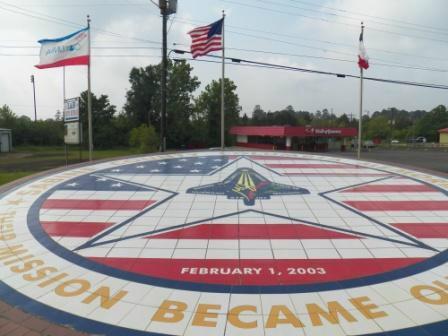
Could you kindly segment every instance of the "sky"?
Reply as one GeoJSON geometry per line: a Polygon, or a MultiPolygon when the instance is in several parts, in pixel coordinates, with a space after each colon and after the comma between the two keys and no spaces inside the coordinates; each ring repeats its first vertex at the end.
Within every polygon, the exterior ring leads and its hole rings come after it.
{"type": "MultiPolygon", "coordinates": [[[[357,56],[361,20],[365,25],[364,41],[371,64],[365,76],[448,85],[448,1],[442,0],[178,0],[178,12],[170,17],[168,41],[168,48],[189,49],[190,38],[186,33],[195,27],[213,22],[220,18],[224,9],[226,15],[225,34],[226,56],[311,69],[358,75],[357,56]]],[[[16,114],[34,117],[32,84],[29,75],[35,76],[38,119],[52,118],[63,105],[62,68],[39,70],[33,66],[38,63],[39,39],[65,36],[85,26],[87,13],[92,17],[92,90],[96,95],[107,94],[119,113],[122,109],[129,86],[129,73],[132,67],[142,67],[160,62],[162,21],[157,7],[149,0],[0,0],[0,105],[9,105],[16,114]]],[[[291,104],[296,110],[316,111],[326,108],[338,115],[359,113],[359,80],[288,71],[228,65],[225,75],[235,82],[243,112],[251,116],[255,104],[266,110],[279,110],[291,104]]],[[[448,91],[364,81],[364,114],[391,107],[409,110],[429,110],[440,104],[448,105],[448,91]]],[[[87,88],[87,71],[85,66],[66,67],[66,98],[74,97],[87,88]]],[[[190,61],[201,84],[195,95],[214,79],[220,78],[221,68],[219,64],[196,61],[190,61]]]]}

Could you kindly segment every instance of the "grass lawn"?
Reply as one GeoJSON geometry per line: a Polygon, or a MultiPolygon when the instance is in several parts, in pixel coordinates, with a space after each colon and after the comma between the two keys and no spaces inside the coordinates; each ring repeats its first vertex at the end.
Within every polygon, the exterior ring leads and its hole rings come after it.
{"type": "MultiPolygon", "coordinates": [[[[0,185],[2,185],[25,176],[44,171],[50,169],[65,166],[66,162],[63,147],[22,146],[14,148],[14,153],[4,153],[0,154],[0,185]]],[[[95,160],[138,154],[134,149],[124,148],[119,149],[103,150],[95,150],[93,154],[95,160]]],[[[74,147],[69,149],[68,164],[80,163],[80,154],[78,149],[74,147]]],[[[82,153],[82,162],[88,161],[88,153],[85,149],[82,153]]]]}

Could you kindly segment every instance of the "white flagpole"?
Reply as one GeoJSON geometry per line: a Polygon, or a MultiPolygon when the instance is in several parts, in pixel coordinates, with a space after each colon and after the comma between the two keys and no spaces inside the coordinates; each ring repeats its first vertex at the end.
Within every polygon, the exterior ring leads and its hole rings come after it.
{"type": "Polygon", "coordinates": [[[93,144],[92,121],[92,112],[91,89],[91,45],[90,22],[90,17],[91,16],[87,15],[88,38],[88,55],[89,59],[88,68],[88,98],[87,105],[88,103],[87,109],[88,107],[88,123],[89,157],[89,161],[92,161],[93,157],[93,144]]]}
{"type": "Polygon", "coordinates": [[[66,93],[66,88],[65,81],[66,83],[65,76],[66,78],[65,74],[66,76],[65,69],[65,65],[63,68],[63,107],[65,107],[66,93]]]}
{"type": "Polygon", "coordinates": [[[225,107],[225,103],[224,99],[225,95],[225,89],[224,91],[225,85],[225,38],[224,29],[225,13],[223,9],[222,14],[223,18],[222,33],[222,72],[221,93],[221,149],[225,149],[225,119],[224,115],[225,107]]]}
{"type": "Polygon", "coordinates": [[[358,135],[358,145],[357,158],[359,161],[361,157],[361,153],[362,139],[361,141],[362,135],[362,119],[363,99],[363,70],[361,67],[360,72],[360,105],[359,116],[358,135]]]}
{"type": "MultiPolygon", "coordinates": [[[[363,69],[364,68],[360,67],[360,105],[359,114],[358,135],[358,142],[357,155],[357,159],[360,160],[361,158],[362,136],[362,120],[363,100],[363,69]]],[[[361,23],[361,34],[363,33],[364,27],[363,23],[361,23]]]]}
{"type": "MultiPolygon", "coordinates": [[[[63,110],[62,108],[63,114],[63,118],[65,124],[65,109],[66,91],[66,77],[65,66],[63,66],[63,105],[63,110]]],[[[68,166],[68,155],[67,144],[65,143],[64,142],[65,160],[66,166],[68,166]]]]}

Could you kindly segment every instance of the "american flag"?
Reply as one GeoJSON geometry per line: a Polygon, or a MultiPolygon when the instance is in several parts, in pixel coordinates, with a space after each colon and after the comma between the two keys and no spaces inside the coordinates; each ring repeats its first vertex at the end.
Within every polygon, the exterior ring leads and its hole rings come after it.
{"type": "Polygon", "coordinates": [[[219,20],[206,26],[197,27],[188,33],[192,37],[191,51],[193,58],[194,58],[208,54],[209,52],[222,50],[223,47],[222,38],[224,19],[219,20]]]}

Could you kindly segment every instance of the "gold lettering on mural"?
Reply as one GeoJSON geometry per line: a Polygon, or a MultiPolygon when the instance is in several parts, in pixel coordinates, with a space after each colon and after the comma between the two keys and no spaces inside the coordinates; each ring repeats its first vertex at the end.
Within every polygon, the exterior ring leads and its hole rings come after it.
{"type": "Polygon", "coordinates": [[[280,324],[289,324],[296,328],[301,328],[305,325],[293,314],[289,308],[283,305],[275,305],[271,307],[265,326],[267,328],[276,328],[280,324]]]}
{"type": "Polygon", "coordinates": [[[441,281],[437,280],[432,282],[432,285],[419,285],[413,286],[410,290],[411,295],[418,300],[425,303],[433,305],[444,305],[448,304],[448,284],[441,281]]]}
{"type": "Polygon", "coordinates": [[[184,316],[184,312],[187,308],[187,304],[179,301],[175,301],[165,300],[159,307],[152,317],[151,321],[170,323],[175,323],[183,320],[184,316]]]}
{"type": "Polygon", "coordinates": [[[378,307],[377,305],[371,302],[370,298],[366,296],[362,296],[362,297],[353,298],[349,300],[352,304],[365,318],[370,319],[375,319],[385,317],[389,315],[385,312],[380,310],[375,310],[379,308],[378,307]]]}
{"type": "MultiPolygon", "coordinates": [[[[81,300],[87,305],[99,300],[101,309],[110,309],[127,295],[127,291],[120,290],[112,296],[110,288],[106,285],[89,292],[92,286],[88,280],[82,279],[72,279],[64,280],[70,275],[66,273],[59,273],[59,269],[55,267],[47,265],[43,259],[37,258],[32,254],[29,253],[28,249],[21,244],[11,245],[0,249],[0,260],[5,266],[9,266],[10,271],[14,273],[21,274],[23,279],[30,282],[40,281],[37,285],[42,288],[54,285],[54,291],[56,295],[63,297],[75,297],[89,294],[81,300]]],[[[5,216],[0,217],[2,226],[6,223],[5,216]]],[[[12,230],[8,237],[15,237],[14,233],[12,230]]],[[[1,235],[5,239],[6,235],[1,235]]],[[[14,238],[7,238],[12,240],[14,238]]]]}
{"type": "Polygon", "coordinates": [[[84,302],[82,303],[89,304],[99,297],[100,301],[100,306],[105,309],[109,309],[126,296],[128,292],[123,290],[121,290],[111,297],[110,292],[110,288],[106,286],[102,286],[93,292],[81,302],[84,302]]]}
{"type": "Polygon", "coordinates": [[[217,323],[216,319],[218,318],[218,313],[213,311],[215,310],[219,311],[222,307],[220,305],[206,304],[199,304],[197,307],[196,312],[193,317],[192,324],[193,326],[210,327],[216,327],[217,323]]]}
{"type": "Polygon", "coordinates": [[[331,301],[327,303],[327,310],[314,303],[308,304],[306,306],[309,317],[313,326],[319,326],[323,325],[322,318],[323,318],[332,324],[340,324],[339,315],[343,317],[346,321],[351,322],[355,322],[357,321],[353,315],[349,313],[350,312],[337,301],[331,301]]]}
{"type": "MultiPolygon", "coordinates": [[[[256,313],[258,309],[254,306],[250,305],[241,305],[243,306],[238,306],[234,307],[229,311],[228,315],[228,319],[229,323],[238,328],[245,329],[251,329],[255,328],[259,325],[258,324],[257,320],[249,321],[245,321],[241,320],[240,316],[241,316],[243,312],[251,312],[256,313]]],[[[248,314],[243,314],[246,315],[248,314]]]]}
{"type": "Polygon", "coordinates": [[[12,240],[16,238],[13,227],[13,223],[16,213],[15,211],[10,211],[12,212],[0,213],[0,241],[7,241],[12,240]]]}
{"type": "MultiPolygon", "coordinates": [[[[310,325],[314,327],[318,327],[324,325],[324,320],[329,323],[335,325],[340,324],[342,320],[352,323],[359,321],[352,315],[353,312],[341,303],[336,301],[328,301],[325,306],[314,303],[305,303],[307,313],[300,317],[285,305],[272,305],[267,313],[267,315],[264,326],[267,330],[277,328],[282,325],[288,325],[293,328],[302,328],[306,327],[306,322],[302,317],[308,316],[310,325]]],[[[230,308],[227,314],[227,322],[234,327],[241,329],[254,329],[258,327],[261,317],[256,306],[250,305],[241,305],[230,308]]],[[[163,323],[179,323],[183,321],[188,307],[187,303],[180,301],[164,300],[150,320],[163,323]]],[[[199,303],[194,310],[191,325],[195,326],[212,328],[217,326],[221,305],[205,304],[199,303]]],[[[349,301],[363,317],[369,320],[386,317],[389,315],[384,311],[380,310],[378,306],[367,296],[352,298],[349,301]]]]}

